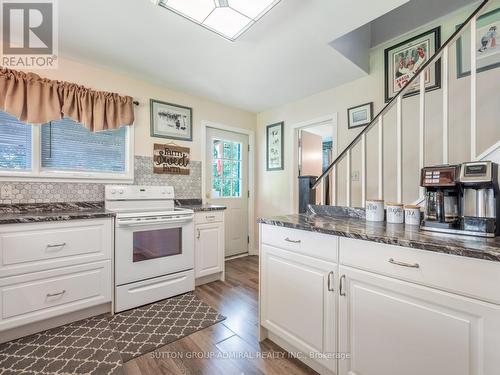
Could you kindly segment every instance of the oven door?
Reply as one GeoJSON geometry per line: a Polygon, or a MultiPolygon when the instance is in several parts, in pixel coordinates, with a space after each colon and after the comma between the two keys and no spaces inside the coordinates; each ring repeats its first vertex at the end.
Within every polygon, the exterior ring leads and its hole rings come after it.
{"type": "Polygon", "coordinates": [[[170,218],[143,217],[137,218],[123,218],[117,217],[116,224],[115,251],[115,282],[117,286],[178,272],[194,269],[194,232],[193,215],[170,218]]]}

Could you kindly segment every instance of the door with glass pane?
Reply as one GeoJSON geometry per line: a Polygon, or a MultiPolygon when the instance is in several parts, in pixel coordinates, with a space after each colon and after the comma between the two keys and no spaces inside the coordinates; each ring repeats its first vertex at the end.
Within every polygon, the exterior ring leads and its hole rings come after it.
{"type": "Polygon", "coordinates": [[[225,214],[225,257],[246,253],[248,249],[248,135],[211,128],[207,128],[206,185],[206,198],[209,203],[223,205],[227,207],[225,214]]]}

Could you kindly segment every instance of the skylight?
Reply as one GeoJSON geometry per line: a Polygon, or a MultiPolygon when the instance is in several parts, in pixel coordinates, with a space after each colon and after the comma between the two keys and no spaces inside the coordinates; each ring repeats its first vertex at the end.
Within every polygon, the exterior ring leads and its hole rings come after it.
{"type": "Polygon", "coordinates": [[[157,1],[158,5],[170,10],[214,32],[232,41],[236,40],[240,36],[282,0],[161,0],[157,1]]]}

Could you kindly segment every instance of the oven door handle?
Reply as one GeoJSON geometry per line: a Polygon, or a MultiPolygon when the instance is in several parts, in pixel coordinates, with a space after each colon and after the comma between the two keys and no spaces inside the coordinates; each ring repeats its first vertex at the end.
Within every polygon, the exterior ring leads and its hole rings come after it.
{"type": "Polygon", "coordinates": [[[183,223],[187,222],[192,221],[193,217],[192,215],[190,216],[186,216],[181,218],[169,219],[165,219],[143,220],[128,220],[118,219],[117,221],[117,225],[120,226],[138,226],[153,225],[162,224],[179,223],[183,223]]]}

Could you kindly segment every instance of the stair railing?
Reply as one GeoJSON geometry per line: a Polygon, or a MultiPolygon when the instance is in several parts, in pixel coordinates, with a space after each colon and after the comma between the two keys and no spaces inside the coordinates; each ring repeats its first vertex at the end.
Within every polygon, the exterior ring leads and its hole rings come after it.
{"type": "Polygon", "coordinates": [[[334,176],[334,188],[332,200],[333,204],[337,205],[337,194],[336,173],[337,165],[345,158],[347,163],[346,198],[346,206],[351,206],[351,151],[356,145],[361,144],[361,197],[363,208],[366,200],[367,182],[367,133],[378,124],[378,199],[384,199],[384,149],[383,145],[384,129],[384,117],[395,105],[397,110],[396,121],[396,129],[397,145],[396,158],[397,170],[396,177],[398,202],[403,202],[403,130],[402,101],[409,88],[419,80],[419,167],[423,169],[425,160],[425,76],[424,72],[433,64],[437,63],[441,59],[441,65],[443,120],[442,124],[443,144],[442,158],[443,164],[448,163],[449,152],[448,148],[449,110],[448,84],[449,76],[449,47],[459,39],[470,25],[471,38],[470,36],[471,64],[470,84],[471,92],[470,104],[471,108],[470,119],[471,160],[475,159],[477,154],[476,145],[476,112],[477,88],[476,33],[476,26],[477,18],[482,12],[493,0],[484,0],[465,21],[429,59],[405,85],[384,107],[373,119],[335,159],[315,182],[311,185],[311,189],[317,189],[332,172],[334,176]]]}

